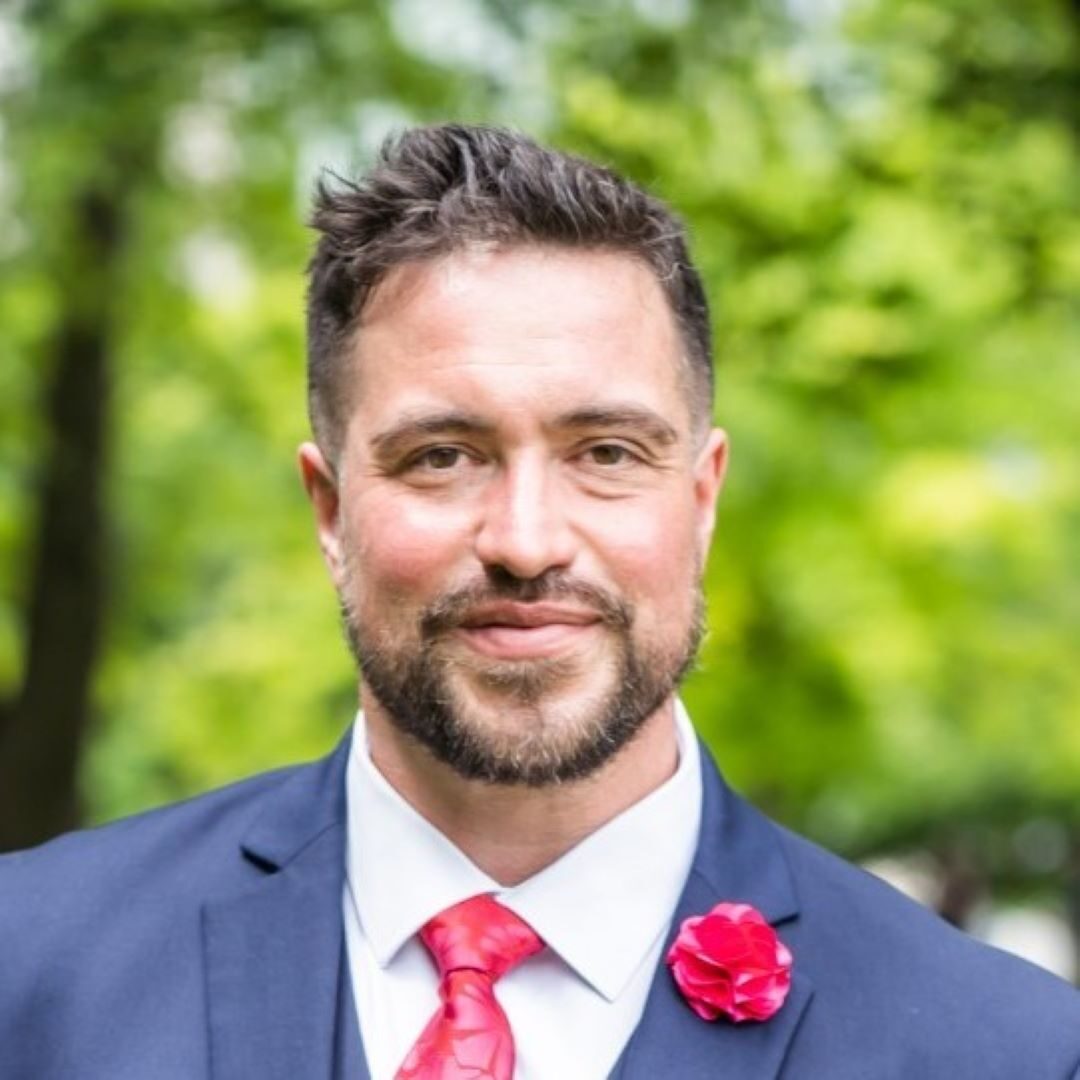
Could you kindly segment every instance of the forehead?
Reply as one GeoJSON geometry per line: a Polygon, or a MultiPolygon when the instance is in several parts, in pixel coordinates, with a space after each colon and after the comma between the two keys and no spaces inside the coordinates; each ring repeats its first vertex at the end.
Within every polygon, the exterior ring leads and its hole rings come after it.
{"type": "Polygon", "coordinates": [[[599,402],[608,397],[640,401],[682,426],[687,421],[685,396],[680,390],[683,365],[681,343],[667,299],[649,266],[622,253],[537,247],[505,250],[470,249],[437,260],[396,267],[378,286],[365,309],[354,343],[352,408],[355,417],[371,421],[387,410],[449,404],[516,414],[599,402]]]}

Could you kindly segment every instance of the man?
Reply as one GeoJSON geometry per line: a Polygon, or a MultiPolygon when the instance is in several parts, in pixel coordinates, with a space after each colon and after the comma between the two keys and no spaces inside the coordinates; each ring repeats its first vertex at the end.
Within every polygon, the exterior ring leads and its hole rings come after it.
{"type": "Polygon", "coordinates": [[[1080,997],[1062,982],[966,938],[873,879],[764,819],[724,787],[674,697],[702,634],[699,582],[727,457],[726,436],[712,427],[708,309],[679,225],[664,206],[616,175],[504,131],[444,125],[405,133],[360,183],[319,192],[309,305],[309,393],[315,441],[300,448],[300,469],[363,681],[356,729],[332,757],[9,858],[0,863],[0,1076],[23,1078],[459,1077],[582,1078],[716,1077],[857,1080],[922,1077],[1080,1080],[1080,997]]]}

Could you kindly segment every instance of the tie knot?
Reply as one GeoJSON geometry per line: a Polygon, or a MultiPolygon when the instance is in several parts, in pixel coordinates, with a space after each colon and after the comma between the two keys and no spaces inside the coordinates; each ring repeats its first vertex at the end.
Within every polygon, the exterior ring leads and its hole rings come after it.
{"type": "Polygon", "coordinates": [[[484,894],[463,901],[445,910],[431,919],[420,931],[421,938],[436,962],[441,980],[452,972],[466,969],[478,971],[496,980],[522,961],[543,948],[543,942],[529,925],[489,895],[484,894]]]}

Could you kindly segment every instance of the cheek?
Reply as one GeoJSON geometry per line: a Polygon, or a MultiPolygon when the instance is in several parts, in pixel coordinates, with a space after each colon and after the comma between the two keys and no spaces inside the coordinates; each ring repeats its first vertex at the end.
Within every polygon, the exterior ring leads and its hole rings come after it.
{"type": "Polygon", "coordinates": [[[639,609],[640,616],[655,622],[684,618],[693,596],[692,587],[698,578],[698,540],[694,518],[685,505],[677,504],[661,509],[655,507],[614,515],[611,527],[606,530],[609,572],[614,576],[620,589],[639,609]]]}
{"type": "Polygon", "coordinates": [[[365,597],[372,596],[382,601],[392,600],[424,602],[444,588],[467,548],[467,525],[462,516],[450,508],[412,500],[400,500],[373,493],[351,505],[348,514],[347,544],[354,587],[365,597]]]}

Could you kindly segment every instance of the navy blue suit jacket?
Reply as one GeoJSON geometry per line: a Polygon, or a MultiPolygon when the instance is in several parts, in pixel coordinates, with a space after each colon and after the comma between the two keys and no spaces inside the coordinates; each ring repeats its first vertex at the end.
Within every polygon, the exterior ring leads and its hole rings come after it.
{"type": "MultiPolygon", "coordinates": [[[[344,965],[342,906],[346,742],[323,762],[265,775],[198,799],[0,859],[0,1078],[6,1080],[288,1080],[367,1077],[344,965]]],[[[793,990],[779,1014],[764,1024],[704,1023],[686,1006],[661,963],[640,1023],[613,1073],[615,1080],[730,1077],[741,1080],[1080,1080],[1080,993],[1022,961],[977,944],[875,879],[765,819],[725,786],[705,753],[703,759],[705,794],[700,844],[673,925],[724,900],[751,902],[769,918],[794,954],[793,990]]]]}

